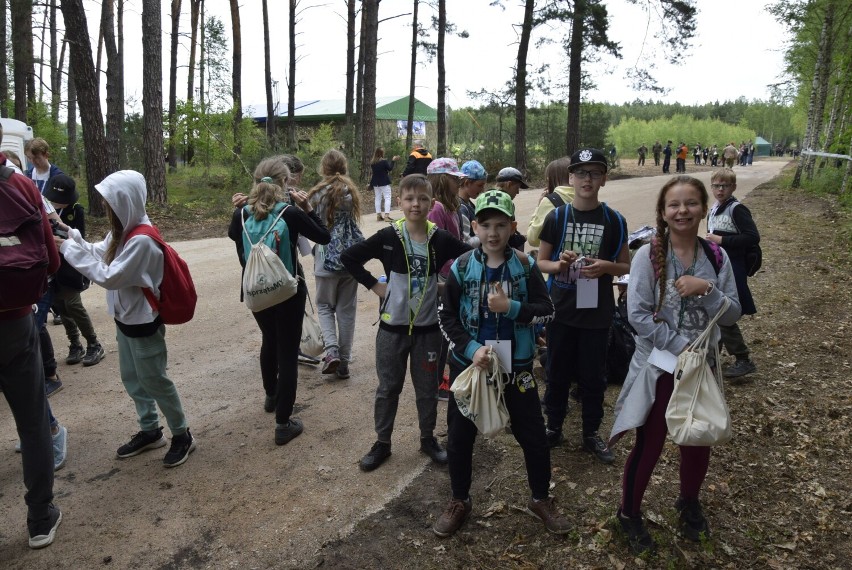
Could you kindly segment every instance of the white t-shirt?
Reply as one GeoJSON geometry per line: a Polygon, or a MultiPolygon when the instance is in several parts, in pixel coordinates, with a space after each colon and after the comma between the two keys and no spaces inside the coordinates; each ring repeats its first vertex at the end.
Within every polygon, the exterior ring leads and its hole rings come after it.
{"type": "Polygon", "coordinates": [[[48,167],[47,171],[41,172],[34,168],[32,174],[32,179],[35,183],[39,190],[43,194],[46,183],[49,178],[50,168],[48,167]]]}

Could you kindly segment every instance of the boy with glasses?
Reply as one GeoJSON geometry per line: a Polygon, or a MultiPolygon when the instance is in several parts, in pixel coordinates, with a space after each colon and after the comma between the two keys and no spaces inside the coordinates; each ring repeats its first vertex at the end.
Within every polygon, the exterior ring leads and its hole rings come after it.
{"type": "Polygon", "coordinates": [[[547,325],[548,360],[546,366],[548,386],[545,394],[548,444],[553,447],[563,442],[562,427],[567,412],[569,389],[572,382],[578,383],[582,411],[583,447],[603,463],[612,463],[614,459],[612,452],[598,434],[603,415],[607,342],[614,308],[612,278],[629,272],[626,222],[621,214],[599,201],[599,190],[605,185],[608,165],[606,156],[597,149],[581,149],[570,158],[569,179],[575,193],[573,201],[556,209],[546,217],[541,233],[538,263],[542,272],[550,274],[550,293],[556,309],[556,319],[547,325]]]}
{"type": "MultiPolygon", "coordinates": [[[[756,313],[756,307],[747,282],[748,276],[752,271],[748,254],[750,248],[757,245],[761,239],[749,209],[732,196],[736,188],[736,173],[730,168],[724,168],[714,172],[711,178],[711,191],[716,200],[708,215],[707,222],[708,233],[705,238],[724,248],[731,262],[743,315],[751,315],[756,313]]],[[[739,378],[755,372],[758,368],[750,358],[750,352],[737,323],[728,326],[719,325],[721,333],[721,343],[729,355],[735,356],[735,363],[723,371],[724,376],[730,378],[739,378]]]]}

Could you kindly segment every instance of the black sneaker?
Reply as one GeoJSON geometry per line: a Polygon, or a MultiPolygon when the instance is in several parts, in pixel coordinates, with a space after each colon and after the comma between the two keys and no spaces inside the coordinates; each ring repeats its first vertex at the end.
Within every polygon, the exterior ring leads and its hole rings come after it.
{"type": "Polygon", "coordinates": [[[682,536],[687,539],[699,543],[702,533],[706,539],[710,533],[708,524],[703,512],[700,502],[696,499],[690,500],[679,497],[674,505],[679,514],[679,529],[682,536]]]}
{"type": "Polygon", "coordinates": [[[173,435],[170,448],[163,460],[164,466],[168,468],[176,467],[186,462],[191,452],[196,449],[196,444],[188,428],[186,432],[180,435],[173,435]]]}
{"type": "Polygon", "coordinates": [[[594,454],[598,460],[605,464],[610,464],[614,462],[614,455],[607,445],[600,437],[597,433],[583,436],[583,446],[585,450],[594,454]]]}
{"type": "Polygon", "coordinates": [[[72,365],[80,363],[83,359],[86,353],[86,351],[81,344],[71,344],[69,347],[69,351],[68,355],[65,360],[67,365],[72,365]]]}
{"type": "Polygon", "coordinates": [[[301,420],[291,417],[287,424],[280,425],[276,425],[275,432],[275,441],[276,445],[285,445],[298,436],[303,432],[303,424],[301,420]]]}
{"type": "Polygon", "coordinates": [[[442,465],[446,465],[448,462],[448,456],[446,450],[438,443],[436,438],[433,436],[420,439],[420,451],[427,455],[436,463],[442,465]]]}
{"type": "Polygon", "coordinates": [[[654,553],[656,546],[653,539],[648,531],[641,514],[635,517],[629,517],[623,514],[620,507],[616,515],[622,530],[626,535],[632,552],[638,556],[647,552],[654,553]]]}
{"type": "Polygon", "coordinates": [[[45,379],[45,393],[47,397],[50,397],[63,389],[63,384],[59,378],[58,373],[53,380],[45,379]]]}
{"type": "Polygon", "coordinates": [[[53,543],[57,529],[60,524],[62,519],[62,515],[60,510],[51,503],[48,507],[48,517],[40,521],[27,521],[29,534],[29,546],[33,549],[38,549],[46,547],[53,543]]]}
{"type": "Polygon", "coordinates": [[[561,429],[556,429],[546,428],[546,438],[548,447],[552,448],[557,446],[564,442],[565,438],[564,437],[561,429]]]}
{"type": "Polygon", "coordinates": [[[87,347],[85,356],[83,357],[82,362],[83,366],[92,366],[97,364],[105,357],[105,353],[100,343],[95,343],[87,347]]]}
{"type": "Polygon", "coordinates": [[[747,358],[742,359],[737,359],[733,365],[725,369],[723,373],[725,378],[737,378],[756,372],[757,368],[753,361],[747,358]]]}
{"type": "Polygon", "coordinates": [[[55,312],[53,318],[52,322],[54,326],[61,325],[63,323],[61,315],[55,312]]]}
{"type": "Polygon", "coordinates": [[[267,413],[271,413],[275,411],[277,403],[275,397],[267,395],[264,401],[264,411],[267,413]]]}
{"type": "Polygon", "coordinates": [[[379,467],[391,454],[391,444],[378,441],[374,443],[371,449],[359,462],[359,467],[362,471],[367,472],[371,471],[379,467]]]}
{"type": "Polygon", "coordinates": [[[337,378],[342,380],[349,379],[350,375],[349,364],[346,362],[341,361],[336,371],[337,378]]]}
{"type": "Polygon", "coordinates": [[[139,431],[131,438],[129,442],[119,447],[116,454],[118,458],[126,458],[135,456],[145,451],[158,448],[165,446],[167,442],[162,432],[162,427],[158,427],[157,429],[148,431],[139,431]]]}

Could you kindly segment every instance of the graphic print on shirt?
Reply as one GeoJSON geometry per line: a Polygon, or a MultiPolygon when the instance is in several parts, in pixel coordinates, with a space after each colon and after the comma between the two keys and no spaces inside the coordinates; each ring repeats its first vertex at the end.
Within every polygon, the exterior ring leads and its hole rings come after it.
{"type": "MultiPolygon", "coordinates": [[[[570,220],[566,224],[564,239],[563,252],[572,251],[583,257],[592,258],[599,258],[605,226],[601,224],[591,223],[577,223],[570,220]]],[[[565,270],[556,275],[555,280],[559,287],[571,289],[576,288],[576,283],[585,262],[578,260],[572,264],[565,270]]]]}
{"type": "Polygon", "coordinates": [[[425,244],[418,244],[414,242],[412,250],[408,255],[408,260],[410,271],[410,291],[409,306],[412,320],[416,317],[422,302],[422,298],[425,291],[427,274],[426,272],[427,264],[427,258],[425,254],[425,244]],[[422,245],[422,249],[418,247],[418,245],[422,245]]]}

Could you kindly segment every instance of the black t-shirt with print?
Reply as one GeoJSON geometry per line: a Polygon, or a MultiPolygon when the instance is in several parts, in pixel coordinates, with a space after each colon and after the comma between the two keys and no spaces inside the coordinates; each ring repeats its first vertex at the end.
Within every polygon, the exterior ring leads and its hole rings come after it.
{"type": "MultiPolygon", "coordinates": [[[[619,238],[622,247],[626,247],[627,230],[624,218],[610,209],[605,213],[603,204],[589,211],[579,211],[568,205],[550,212],[545,219],[540,236],[541,240],[551,244],[556,255],[559,244],[563,242],[563,227],[565,238],[560,252],[570,250],[589,258],[612,260],[619,248],[619,238]],[[618,227],[619,219],[622,227],[618,227]]],[[[596,308],[576,309],[576,282],[579,271],[575,266],[567,271],[553,277],[550,292],[556,311],[555,320],[562,324],[578,328],[607,329],[611,325],[614,306],[612,284],[613,276],[605,274],[598,279],[598,304],[596,308]]]]}

